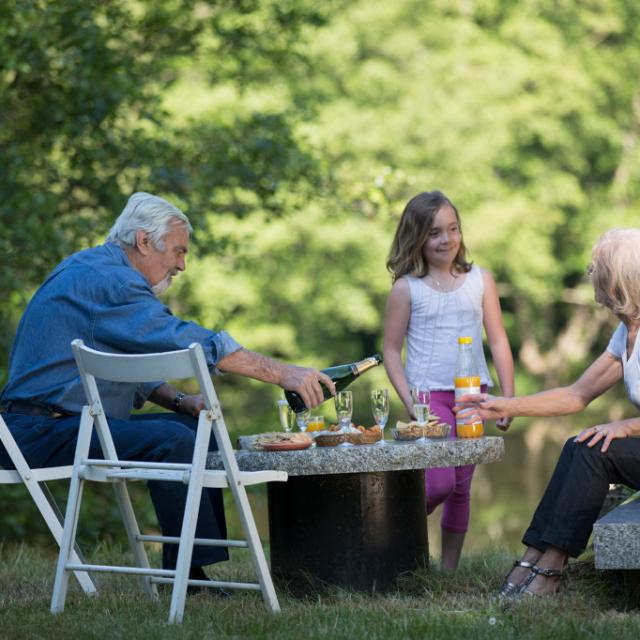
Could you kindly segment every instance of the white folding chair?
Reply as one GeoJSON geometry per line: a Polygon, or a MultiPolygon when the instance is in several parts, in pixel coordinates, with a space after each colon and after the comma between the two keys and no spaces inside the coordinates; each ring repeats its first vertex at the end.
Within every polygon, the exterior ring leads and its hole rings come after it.
{"type": "MultiPolygon", "coordinates": [[[[63,536],[63,516],[46,483],[48,481],[72,478],[72,465],[46,468],[30,468],[2,417],[0,415],[0,440],[16,470],[8,470],[0,469],[0,484],[24,484],[59,546],[63,536]]],[[[76,571],[75,575],[83,590],[88,594],[95,594],[97,590],[91,578],[86,571],[76,571]]],[[[78,547],[73,547],[70,552],[74,563],[82,562],[78,547]]]]}
{"type": "Polygon", "coordinates": [[[156,583],[173,584],[168,622],[180,622],[183,616],[187,585],[260,590],[266,605],[273,613],[280,610],[276,594],[246,492],[245,486],[272,481],[286,481],[287,473],[279,471],[240,472],[201,346],[194,343],[188,349],[165,353],[130,355],[101,353],[84,346],[81,340],[73,340],[72,345],[88,404],[83,408],[72,474],[62,542],[56,573],[51,608],[53,614],[64,610],[69,572],[82,570],[140,575],[144,590],[152,597],[157,597],[156,583]],[[183,464],[130,461],[118,459],[96,383],[96,379],[125,382],[147,382],[162,379],[179,379],[196,377],[207,407],[200,412],[192,462],[183,464]],[[113,482],[122,516],[137,566],[133,567],[79,563],[70,556],[75,541],[82,490],[85,481],[113,482]],[[185,511],[180,537],[173,537],[140,534],[126,487],[126,480],[158,480],[188,483],[185,511]],[[258,579],[258,583],[190,580],[189,573],[194,543],[201,545],[248,548],[258,579]],[[246,540],[195,539],[195,530],[203,487],[230,488],[244,529],[246,540]],[[178,543],[176,570],[168,570],[150,567],[142,542],[178,543]],[[225,470],[205,470],[209,441],[212,428],[225,470]],[[95,426],[105,459],[88,459],[91,436],[95,426]]]}

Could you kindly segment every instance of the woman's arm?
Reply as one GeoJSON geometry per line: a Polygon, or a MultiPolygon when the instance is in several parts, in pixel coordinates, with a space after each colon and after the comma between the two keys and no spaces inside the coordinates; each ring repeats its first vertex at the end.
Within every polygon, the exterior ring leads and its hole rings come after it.
{"type": "Polygon", "coordinates": [[[409,285],[405,279],[400,279],[394,283],[387,301],[384,335],[384,344],[383,351],[385,368],[388,376],[398,395],[402,401],[411,417],[415,419],[413,411],[409,386],[406,377],[401,355],[402,349],[408,326],[410,315],[410,296],[409,285]]]}
{"type": "MultiPolygon", "coordinates": [[[[484,292],[482,305],[484,326],[493,361],[499,380],[502,396],[511,397],[515,394],[514,375],[514,366],[512,353],[503,323],[499,299],[495,282],[490,272],[483,270],[484,292]]],[[[496,427],[506,431],[510,426],[511,418],[501,418],[496,421],[496,427]]]]}
{"type": "Polygon", "coordinates": [[[518,416],[558,416],[576,413],[583,409],[594,399],[602,394],[622,378],[623,373],[621,361],[605,351],[589,366],[576,382],[568,386],[554,388],[531,395],[511,398],[493,397],[487,394],[461,396],[455,410],[459,412],[470,409],[485,419],[494,419],[518,416]]]}

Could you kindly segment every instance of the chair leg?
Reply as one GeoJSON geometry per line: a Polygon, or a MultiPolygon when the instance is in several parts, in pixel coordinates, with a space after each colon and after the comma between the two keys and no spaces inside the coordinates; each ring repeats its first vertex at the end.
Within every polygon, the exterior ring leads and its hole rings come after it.
{"type": "Polygon", "coordinates": [[[65,603],[69,580],[69,573],[66,568],[75,545],[80,506],[84,482],[80,476],[81,463],[88,453],[91,437],[93,422],[89,412],[89,408],[85,406],[82,412],[74,460],[73,472],[71,477],[63,531],[55,577],[51,606],[51,612],[55,614],[63,611],[65,603]]]}
{"type": "Polygon", "coordinates": [[[78,522],[81,498],[84,484],[75,471],[71,481],[65,521],[56,571],[51,606],[51,613],[61,613],[64,609],[69,581],[69,573],[66,569],[74,548],[78,522]]]}
{"type": "MultiPolygon", "coordinates": [[[[122,481],[114,483],[114,488],[117,500],[128,538],[134,557],[137,566],[149,569],[150,565],[146,551],[143,544],[139,539],[140,532],[125,481],[122,481]]],[[[157,599],[158,595],[157,587],[151,580],[149,576],[141,576],[140,581],[141,587],[151,599],[157,599]]]]}
{"type": "Polygon", "coordinates": [[[261,586],[261,590],[265,604],[273,613],[280,612],[280,608],[270,571],[267,562],[248,498],[244,485],[231,485],[232,490],[247,540],[252,561],[261,586]]]}
{"type": "Polygon", "coordinates": [[[193,551],[194,538],[202,495],[206,460],[208,453],[208,444],[211,433],[211,424],[205,416],[201,414],[194,446],[194,454],[185,505],[176,565],[169,616],[169,623],[180,623],[183,617],[188,579],[193,551]]]}
{"type": "MultiPolygon", "coordinates": [[[[62,542],[64,518],[49,488],[46,483],[38,484],[28,488],[56,541],[59,547],[62,542]],[[43,497],[46,501],[48,508],[41,502],[43,497]],[[43,496],[37,496],[38,488],[41,492],[43,496]]],[[[75,571],[74,574],[84,592],[88,595],[93,595],[97,594],[97,588],[88,572],[75,571]]],[[[78,545],[75,544],[71,554],[71,562],[85,565],[85,560],[78,545]]]]}

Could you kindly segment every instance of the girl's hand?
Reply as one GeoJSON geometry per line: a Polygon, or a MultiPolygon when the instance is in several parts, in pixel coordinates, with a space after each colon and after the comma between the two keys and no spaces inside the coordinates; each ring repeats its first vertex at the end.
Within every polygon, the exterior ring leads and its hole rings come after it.
{"type": "Polygon", "coordinates": [[[609,423],[588,428],[584,430],[576,436],[575,441],[581,443],[591,438],[587,443],[587,447],[593,447],[599,442],[603,440],[603,445],[601,449],[603,453],[607,451],[613,439],[630,437],[632,434],[630,427],[623,423],[609,423]]]}
{"type": "Polygon", "coordinates": [[[505,417],[507,418],[500,418],[496,420],[496,427],[502,431],[505,432],[508,430],[512,422],[513,418],[509,417],[505,417]]]}

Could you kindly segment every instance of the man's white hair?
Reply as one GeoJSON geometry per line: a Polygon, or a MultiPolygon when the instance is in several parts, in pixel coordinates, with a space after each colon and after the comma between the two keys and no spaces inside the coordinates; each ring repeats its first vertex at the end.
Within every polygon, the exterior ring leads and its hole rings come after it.
{"type": "Polygon", "coordinates": [[[192,227],[186,215],[179,209],[162,198],[145,192],[137,192],[130,197],[125,207],[116,220],[107,237],[107,242],[114,242],[123,248],[134,247],[136,243],[136,231],[140,229],[148,233],[150,239],[159,250],[164,250],[163,238],[169,233],[171,225],[174,221],[178,221],[186,227],[189,233],[193,232],[192,227]]]}

